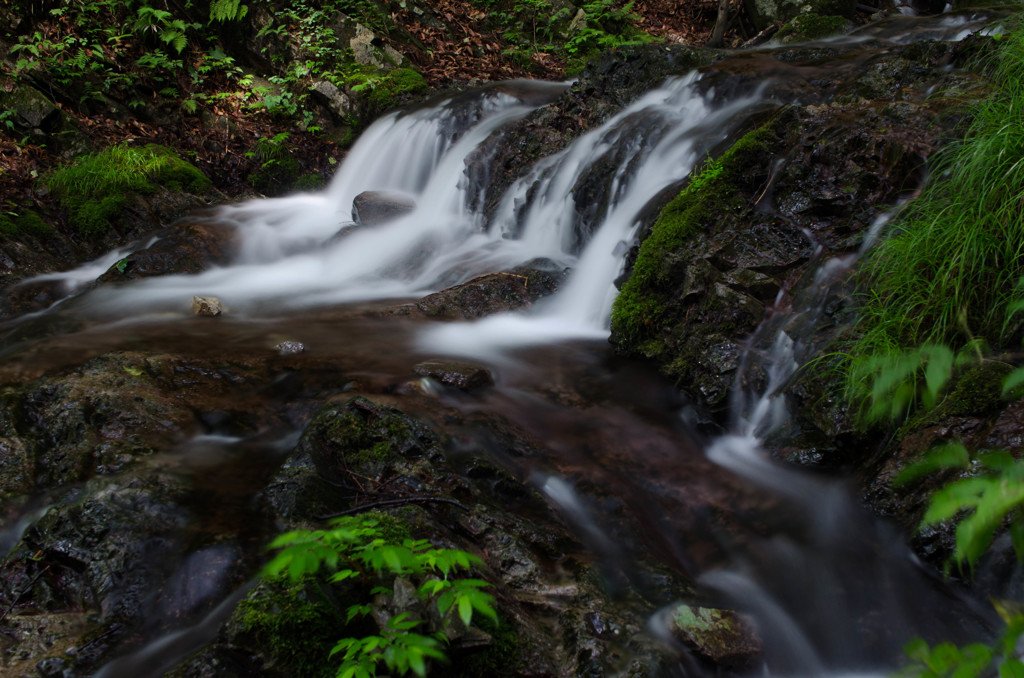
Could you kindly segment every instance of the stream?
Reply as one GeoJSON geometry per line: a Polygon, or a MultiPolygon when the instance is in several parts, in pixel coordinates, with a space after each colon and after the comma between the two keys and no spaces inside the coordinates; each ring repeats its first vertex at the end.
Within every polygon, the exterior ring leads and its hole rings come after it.
{"type": "MultiPolygon", "coordinates": [[[[865,243],[834,257],[807,232],[816,278],[798,295],[784,288],[766,306],[765,321],[745,342],[725,416],[688,397],[644,361],[616,356],[609,344],[609,318],[627,255],[664,203],[709,156],[718,154],[752,125],[790,105],[821,106],[834,96],[827,82],[865,72],[902,45],[925,39],[962,40],[991,19],[963,14],[929,18],[897,17],[821,43],[741,52],[666,80],[501,185],[488,159],[515,141],[504,133],[568,95],[571,83],[501,82],[381,119],[364,132],[325,191],[222,207],[193,219],[229,227],[235,235],[234,262],[193,275],[173,274],[95,285],[94,279],[152,240],[48,279],[65,285],[69,294],[51,307],[5,323],[0,358],[2,382],[25,388],[40,430],[53,429],[54,442],[35,467],[31,491],[6,496],[0,540],[7,555],[5,594],[22,621],[37,614],[40,639],[58,622],[94,631],[69,654],[31,654],[39,675],[159,676],[215,640],[265,558],[264,544],[289,521],[266,510],[296,502],[276,495],[283,471],[301,467],[293,452],[317,408],[359,394],[432,424],[443,436],[451,464],[471,471],[482,458],[543,498],[543,509],[522,500],[523,516],[542,521],[547,510],[577,542],[564,558],[593,565],[609,598],[624,601],[641,634],[668,650],[655,675],[881,676],[899,667],[902,646],[912,638],[963,640],[987,637],[995,622],[988,606],[918,561],[899,531],[862,508],[849,481],[777,461],[761,445],[789,416],[781,389],[817,347],[801,333],[843,285],[865,243]],[[762,646],[753,665],[723,669],[698,659],[668,629],[682,596],[694,604],[743,612],[762,646]],[[542,277],[558,289],[534,303],[501,288],[502,304],[438,320],[422,309],[428,296],[497,273],[510,272],[501,284],[542,277]],[[356,224],[350,206],[365,191],[382,191],[414,207],[384,224],[356,224]],[[427,360],[485,369],[491,384],[467,390],[448,386],[419,369],[427,360]],[[111,528],[133,512],[145,514],[144,524],[126,527],[121,542],[70,510],[98,510],[111,528]],[[193,316],[193,295],[219,297],[226,310],[218,319],[193,316]],[[90,400],[83,415],[72,405],[48,405],[56,396],[90,400]],[[93,455],[80,464],[58,450],[65,448],[93,455]],[[37,566],[25,554],[35,551],[51,566],[37,566]]],[[[592,675],[630,675],[627,644],[594,664],[592,675]]],[[[11,642],[0,675],[35,675],[18,657],[27,635],[11,642]]],[[[882,232],[892,205],[876,205],[872,223],[882,232]]],[[[558,675],[585,675],[578,665],[559,667],[558,675]]]]}

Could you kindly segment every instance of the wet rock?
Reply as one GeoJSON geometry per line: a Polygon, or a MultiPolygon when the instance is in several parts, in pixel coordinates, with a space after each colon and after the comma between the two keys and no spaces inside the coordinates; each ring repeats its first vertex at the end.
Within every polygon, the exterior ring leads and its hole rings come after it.
{"type": "Polygon", "coordinates": [[[396,409],[380,405],[362,397],[355,397],[342,404],[333,403],[324,407],[310,423],[300,441],[298,450],[302,454],[308,454],[318,470],[328,480],[345,484],[351,482],[350,473],[379,480],[387,473],[394,473],[398,464],[404,459],[440,457],[441,451],[434,433],[420,423],[396,409]]]}
{"type": "Polygon", "coordinates": [[[364,191],[354,198],[352,208],[352,220],[358,224],[368,226],[383,224],[410,213],[415,209],[415,201],[410,197],[404,194],[388,191],[364,191]]]}
{"type": "Polygon", "coordinates": [[[681,605],[672,614],[672,633],[699,656],[718,665],[734,670],[752,669],[761,652],[761,641],[744,620],[736,613],[728,610],[714,609],[681,605]]]}
{"type": "Polygon", "coordinates": [[[456,360],[431,360],[414,365],[413,371],[418,375],[432,378],[445,385],[467,391],[493,385],[494,381],[492,376],[488,369],[480,365],[456,360]]]}
{"type": "Polygon", "coordinates": [[[34,480],[42,487],[53,487],[88,478],[95,474],[113,473],[157,448],[168,445],[181,430],[188,430],[194,423],[193,413],[187,406],[164,393],[162,387],[149,375],[146,361],[133,353],[100,357],[65,375],[43,379],[26,387],[18,399],[21,422],[18,426],[22,441],[21,448],[31,455],[38,470],[34,480]]]}
{"type": "Polygon", "coordinates": [[[196,274],[215,266],[229,264],[234,254],[235,230],[226,224],[211,222],[195,221],[181,224],[144,249],[132,253],[119,261],[99,278],[99,282],[116,282],[170,274],[196,274]]]}
{"type": "Polygon", "coordinates": [[[215,317],[223,314],[223,308],[221,300],[217,297],[199,296],[194,296],[192,302],[192,311],[194,315],[208,317],[215,317]]]}
{"type": "Polygon", "coordinates": [[[186,523],[186,512],[180,507],[186,488],[170,475],[154,474],[145,480],[119,481],[106,478],[96,480],[85,489],[83,501],[68,501],[53,507],[26,531],[19,546],[7,557],[5,570],[0,582],[6,597],[10,592],[23,590],[28,582],[34,580],[39,589],[33,596],[34,604],[44,609],[58,611],[97,606],[104,620],[137,623],[152,611],[147,607],[163,579],[163,565],[174,562],[181,546],[173,537],[186,523]],[[48,576],[36,577],[45,570],[48,576]]]}
{"type": "Polygon", "coordinates": [[[539,299],[553,293],[563,279],[562,273],[524,267],[510,271],[484,275],[425,297],[416,303],[416,307],[429,317],[442,320],[470,320],[493,314],[530,306],[539,299]]]}

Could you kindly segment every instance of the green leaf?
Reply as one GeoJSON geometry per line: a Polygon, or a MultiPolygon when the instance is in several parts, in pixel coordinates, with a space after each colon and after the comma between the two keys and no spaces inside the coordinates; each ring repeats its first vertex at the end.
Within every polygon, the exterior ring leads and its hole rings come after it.
{"type": "Polygon", "coordinates": [[[461,596],[458,602],[458,614],[463,623],[468,627],[472,621],[473,608],[471,600],[466,596],[461,596]]]}
{"type": "Polygon", "coordinates": [[[1004,379],[1003,383],[1002,392],[1004,396],[1008,395],[1019,387],[1024,383],[1024,366],[1015,369],[1004,379]]]}
{"type": "Polygon", "coordinates": [[[929,451],[919,460],[909,465],[899,472],[892,483],[898,486],[904,485],[922,476],[944,469],[953,468],[968,468],[970,464],[970,456],[965,446],[958,442],[954,442],[936,447],[929,451]]]}
{"type": "Polygon", "coordinates": [[[1000,678],[1024,678],[1024,663],[1022,663],[1016,659],[1008,659],[1001,664],[999,668],[999,674],[1000,678]]]}

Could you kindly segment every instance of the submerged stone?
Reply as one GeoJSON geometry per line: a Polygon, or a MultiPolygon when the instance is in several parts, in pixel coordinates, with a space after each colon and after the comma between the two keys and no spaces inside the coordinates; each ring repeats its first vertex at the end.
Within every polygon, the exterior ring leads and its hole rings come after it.
{"type": "Polygon", "coordinates": [[[430,360],[415,365],[413,371],[418,375],[432,378],[448,386],[468,391],[494,384],[494,379],[488,369],[480,365],[458,360],[430,360]]]}

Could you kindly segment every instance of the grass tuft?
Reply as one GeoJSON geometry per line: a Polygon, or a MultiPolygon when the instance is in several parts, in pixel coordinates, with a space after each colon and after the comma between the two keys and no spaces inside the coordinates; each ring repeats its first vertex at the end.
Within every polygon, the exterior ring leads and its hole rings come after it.
{"type": "Polygon", "coordinates": [[[1019,293],[1017,285],[1024,273],[1024,29],[1000,37],[1000,46],[983,68],[992,72],[993,89],[989,98],[973,105],[969,112],[970,121],[963,141],[939,151],[933,163],[933,179],[918,198],[907,206],[890,226],[893,233],[867,256],[861,268],[863,294],[859,330],[862,336],[851,351],[854,365],[872,356],[897,354],[926,343],[956,345],[978,342],[990,347],[1004,346],[1010,339],[1005,321],[1009,304],[1019,293]]]}

